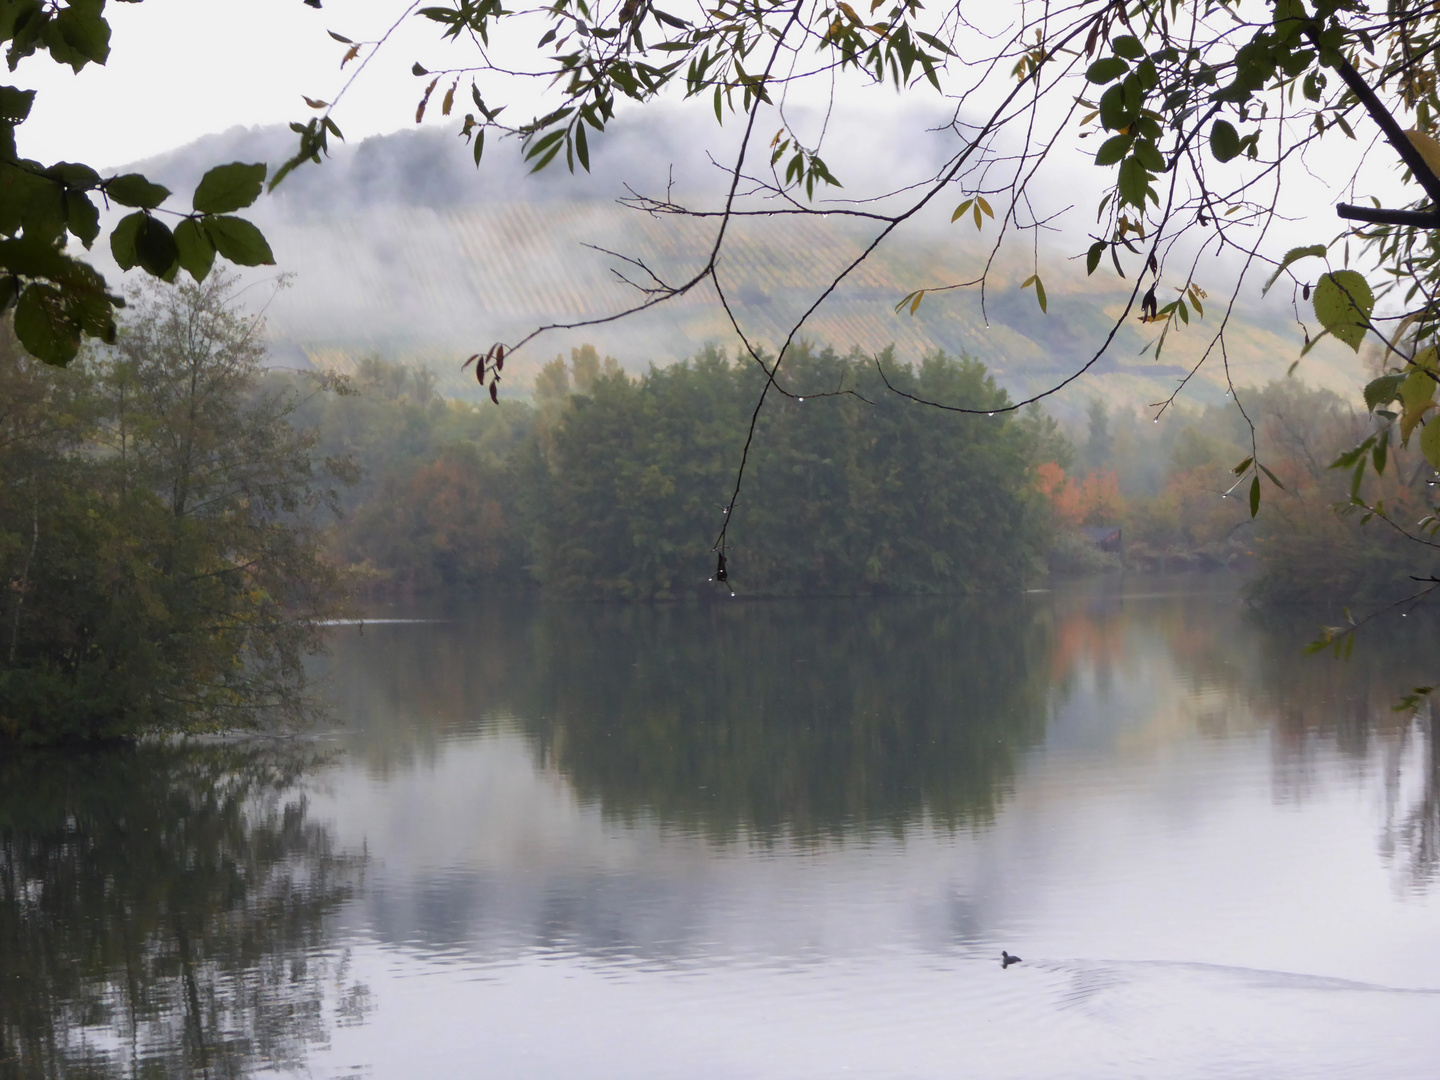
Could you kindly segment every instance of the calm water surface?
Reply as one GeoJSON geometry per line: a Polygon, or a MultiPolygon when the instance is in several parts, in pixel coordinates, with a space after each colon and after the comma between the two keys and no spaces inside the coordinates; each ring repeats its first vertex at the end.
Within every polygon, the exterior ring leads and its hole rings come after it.
{"type": "MultiPolygon", "coordinates": [[[[1315,620],[1255,617],[1222,580],[1129,580],[970,606],[947,601],[732,603],[701,607],[578,607],[499,602],[438,613],[445,621],[336,626],[328,673],[342,730],[312,740],[141,747],[126,753],[0,761],[0,1077],[123,1076],[763,1078],[876,1077],[1434,1077],[1440,1057],[1440,761],[1431,719],[1392,712],[1397,694],[1432,677],[1437,627],[1416,617],[1376,628],[1348,663],[1301,654],[1315,620]],[[1002,947],[1025,959],[1002,971],[1002,947]]],[[[377,617],[408,620],[428,613],[391,608],[377,617]]]]}

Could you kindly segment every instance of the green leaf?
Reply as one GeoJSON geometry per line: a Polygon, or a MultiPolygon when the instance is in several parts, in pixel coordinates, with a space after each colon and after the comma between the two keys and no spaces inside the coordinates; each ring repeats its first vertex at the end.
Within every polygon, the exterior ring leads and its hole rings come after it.
{"type": "Polygon", "coordinates": [[[55,61],[70,64],[77,73],[90,62],[104,64],[109,54],[110,27],[103,17],[103,2],[70,2],[44,28],[44,41],[55,61]]]}
{"type": "Polygon", "coordinates": [[[1132,156],[1121,162],[1117,179],[1117,188],[1123,204],[1129,204],[1144,209],[1146,196],[1150,188],[1151,177],[1139,160],[1132,156]]]}
{"type": "Polygon", "coordinates": [[[1086,260],[1087,276],[1092,275],[1096,269],[1107,245],[1104,241],[1097,241],[1090,246],[1087,255],[1086,260]]]}
{"type": "Polygon", "coordinates": [[[586,132],[584,123],[577,123],[575,131],[575,137],[574,141],[576,157],[584,170],[588,172],[590,167],[586,132]]]}
{"type": "Polygon", "coordinates": [[[136,233],[134,242],[136,258],[140,266],[149,273],[157,277],[167,277],[177,262],[178,250],[173,234],[168,226],[149,215],[145,215],[136,233]]]}
{"type": "Polygon", "coordinates": [[[1111,47],[1117,55],[1130,60],[1138,60],[1145,56],[1144,47],[1136,37],[1129,35],[1122,35],[1115,38],[1111,43],[1111,47]]]}
{"type": "Polygon", "coordinates": [[[169,189],[149,181],[143,175],[131,173],[113,177],[103,185],[103,190],[110,199],[124,206],[146,209],[153,209],[161,205],[170,194],[169,189]]]}
{"type": "Polygon", "coordinates": [[[10,123],[18,124],[26,120],[32,107],[36,92],[35,90],[21,90],[12,86],[0,87],[0,120],[10,123]]]}
{"type": "Polygon", "coordinates": [[[1326,246],[1322,244],[1315,244],[1310,246],[1292,248],[1285,254],[1276,270],[1262,288],[1262,296],[1266,294],[1283,272],[1296,261],[1306,257],[1323,257],[1326,253],[1326,246]]]}
{"type": "Polygon", "coordinates": [[[1107,89],[1101,97],[1099,104],[1100,118],[1102,124],[1106,129],[1115,130],[1128,126],[1131,118],[1125,102],[1124,94],[1121,86],[1117,85],[1107,89]]]}
{"type": "Polygon", "coordinates": [[[1036,290],[1037,300],[1042,311],[1042,313],[1046,313],[1047,303],[1043,283],[1038,275],[1030,275],[1022,284],[1022,289],[1030,287],[1033,284],[1036,290]]]}
{"type": "Polygon", "coordinates": [[[34,240],[44,240],[51,243],[59,242],[66,228],[66,211],[63,185],[35,174],[26,169],[0,165],[0,211],[6,220],[6,231],[13,232],[23,226],[24,234],[34,240]]]}
{"type": "Polygon", "coordinates": [[[1235,128],[1229,122],[1222,119],[1217,119],[1212,128],[1210,144],[1213,155],[1219,162],[1227,162],[1238,156],[1241,151],[1239,136],[1235,128]]]}
{"type": "Polygon", "coordinates": [[[235,162],[210,169],[201,180],[193,195],[192,204],[195,212],[207,214],[224,214],[250,206],[261,195],[267,171],[266,165],[262,163],[248,164],[235,162]]]}
{"type": "Polygon", "coordinates": [[[80,191],[71,190],[64,193],[67,228],[79,239],[88,250],[99,233],[99,210],[86,194],[80,191]]]}
{"type": "Polygon", "coordinates": [[[1374,296],[1367,282],[1357,271],[1341,270],[1321,276],[1313,295],[1313,306],[1317,318],[1326,330],[1358,352],[1366,331],[1370,315],[1374,307],[1374,296]]]}
{"type": "Polygon", "coordinates": [[[1259,476],[1257,475],[1252,480],[1249,493],[1249,502],[1250,514],[1252,518],[1257,517],[1261,499],[1261,490],[1259,476]]]}
{"type": "Polygon", "coordinates": [[[1232,474],[1238,476],[1243,475],[1250,467],[1254,460],[1253,456],[1247,458],[1232,468],[1232,474]]]}
{"type": "Polygon", "coordinates": [[[220,255],[239,265],[273,265],[275,260],[271,248],[258,228],[248,221],[233,216],[216,216],[203,219],[204,228],[220,255]]]}
{"type": "Polygon", "coordinates": [[[1403,373],[1382,376],[1373,380],[1364,387],[1364,399],[1368,410],[1373,412],[1377,407],[1395,400],[1398,395],[1400,386],[1405,380],[1407,376],[1403,373]]]}
{"type": "Polygon", "coordinates": [[[1129,69],[1125,61],[1116,56],[1100,58],[1091,64],[1086,73],[1087,80],[1096,84],[1106,84],[1124,75],[1129,69]]]}
{"type": "Polygon", "coordinates": [[[44,175],[60,182],[68,188],[92,189],[99,186],[100,178],[93,168],[83,164],[61,161],[44,170],[44,175]]]}
{"type": "Polygon", "coordinates": [[[1301,0],[1276,0],[1274,14],[1274,23],[1276,30],[1276,37],[1282,42],[1288,42],[1300,31],[1308,20],[1308,17],[1301,0]]]}
{"type": "Polygon", "coordinates": [[[78,351],[80,340],[80,328],[66,311],[64,294],[52,285],[32,282],[21,294],[15,310],[13,325],[16,336],[30,353],[48,364],[63,367],[73,359],[78,351]]]}
{"type": "Polygon", "coordinates": [[[136,252],[136,238],[141,224],[146,218],[146,214],[137,211],[121,219],[111,233],[110,244],[112,255],[122,270],[129,270],[138,264],[138,256],[136,252]]]}
{"type": "Polygon", "coordinates": [[[1257,463],[1258,467],[1273,484],[1282,491],[1287,490],[1270,469],[1262,464],[1257,463]]]}
{"type": "Polygon", "coordinates": [[[971,208],[974,198],[964,200],[958,205],[952,215],[951,219],[952,223],[958,220],[971,208]]]}
{"type": "Polygon", "coordinates": [[[178,225],[174,233],[180,266],[198,282],[204,279],[212,268],[216,252],[215,246],[198,221],[192,218],[187,218],[178,225]]]}
{"type": "Polygon", "coordinates": [[[1106,166],[1114,164],[1122,160],[1134,141],[1134,136],[1127,134],[1113,136],[1105,141],[1098,150],[1095,157],[1095,164],[1099,166],[1106,166]]]}
{"type": "Polygon", "coordinates": [[[1153,172],[1165,172],[1167,167],[1164,157],[1152,143],[1145,139],[1141,139],[1136,142],[1134,152],[1136,157],[1145,168],[1153,172]]]}
{"type": "Polygon", "coordinates": [[[1369,450],[1375,441],[1375,437],[1372,435],[1357,446],[1339,455],[1329,468],[1334,469],[1347,469],[1360,463],[1363,468],[1361,460],[1365,452],[1369,450]]]}

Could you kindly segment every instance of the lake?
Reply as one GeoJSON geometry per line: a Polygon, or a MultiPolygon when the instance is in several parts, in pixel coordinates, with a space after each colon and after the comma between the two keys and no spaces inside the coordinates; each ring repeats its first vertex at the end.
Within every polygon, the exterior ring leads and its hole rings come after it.
{"type": "Polygon", "coordinates": [[[0,763],[0,1078],[308,1075],[327,1078],[1054,1078],[1433,1077],[1440,1054],[1440,747],[1428,707],[1413,716],[1390,705],[1433,674],[1437,624],[1418,613],[1371,623],[1350,660],[1303,653],[1316,618],[1251,612],[1228,577],[1113,579],[977,603],[932,599],[593,606],[498,600],[466,606],[385,609],[333,630],[334,654],[321,665],[337,727],[305,738],[195,741],[85,754],[29,754],[0,763]]]}

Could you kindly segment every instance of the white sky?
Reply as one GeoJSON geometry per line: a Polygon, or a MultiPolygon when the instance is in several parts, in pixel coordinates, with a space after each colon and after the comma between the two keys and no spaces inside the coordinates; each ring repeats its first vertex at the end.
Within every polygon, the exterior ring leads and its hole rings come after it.
{"type": "MultiPolygon", "coordinates": [[[[40,91],[31,117],[18,131],[20,152],[48,164],[62,159],[83,161],[101,168],[135,161],[237,125],[269,124],[304,119],[311,114],[300,95],[328,99],[342,82],[338,65],[345,48],[326,35],[331,29],[357,40],[378,38],[407,6],[402,0],[330,0],[318,11],[297,0],[246,0],[242,3],[213,0],[146,0],[142,3],[109,3],[105,9],[112,28],[112,56],[104,67],[90,65],[78,76],[43,53],[23,61],[17,71],[0,79],[40,91]]],[[[352,89],[336,119],[350,141],[411,125],[423,82],[408,73],[413,60],[444,55],[437,25],[412,18],[352,89]]]]}

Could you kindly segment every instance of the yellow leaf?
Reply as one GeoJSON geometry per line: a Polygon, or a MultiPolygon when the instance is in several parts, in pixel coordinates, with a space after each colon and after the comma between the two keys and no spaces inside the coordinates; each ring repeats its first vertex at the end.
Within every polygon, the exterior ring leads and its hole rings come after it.
{"type": "Polygon", "coordinates": [[[1440,142],[1433,137],[1413,128],[1407,130],[1406,134],[1412,144],[1418,151],[1433,173],[1440,177],[1440,142]]]}
{"type": "Polygon", "coordinates": [[[1424,426],[1420,439],[1420,448],[1426,459],[1435,469],[1440,470],[1440,421],[1432,421],[1424,426]]]}
{"type": "MultiPolygon", "coordinates": [[[[1434,376],[1422,366],[1412,371],[1401,384],[1399,393],[1403,407],[1403,413],[1400,420],[1400,431],[1403,444],[1407,446],[1409,437],[1426,413],[1435,407],[1436,382],[1434,376]]],[[[1432,355],[1433,360],[1433,350],[1428,350],[1432,355]]]]}
{"type": "Polygon", "coordinates": [[[1391,341],[1387,343],[1390,351],[1400,355],[1403,360],[1403,355],[1398,352],[1406,331],[1421,318],[1421,312],[1415,312],[1405,317],[1397,326],[1393,334],[1391,341]]]}
{"type": "Polygon", "coordinates": [[[952,215],[952,223],[956,221],[965,214],[972,204],[973,199],[968,199],[961,202],[956,208],[952,215]]]}
{"type": "Polygon", "coordinates": [[[453,84],[447,91],[442,101],[442,116],[449,116],[453,106],[457,84],[453,84]]]}
{"type": "Polygon", "coordinates": [[[842,11],[853,24],[857,25],[863,25],[862,20],[851,6],[842,0],[837,5],[838,9],[842,11]]]}
{"type": "Polygon", "coordinates": [[[976,206],[989,217],[993,218],[994,214],[988,202],[982,197],[976,196],[976,206]]]}
{"type": "Polygon", "coordinates": [[[311,109],[323,109],[328,107],[328,103],[322,100],[314,99],[302,94],[302,98],[311,109]]]}
{"type": "Polygon", "coordinates": [[[910,314],[914,315],[919,307],[925,292],[924,290],[919,290],[915,292],[913,300],[910,305],[910,314]]]}
{"type": "Polygon", "coordinates": [[[1428,412],[1437,408],[1434,401],[1424,403],[1419,409],[1413,411],[1408,408],[1401,417],[1400,425],[1402,440],[1402,445],[1408,447],[1408,440],[1414,429],[1421,421],[1428,412]]]}

